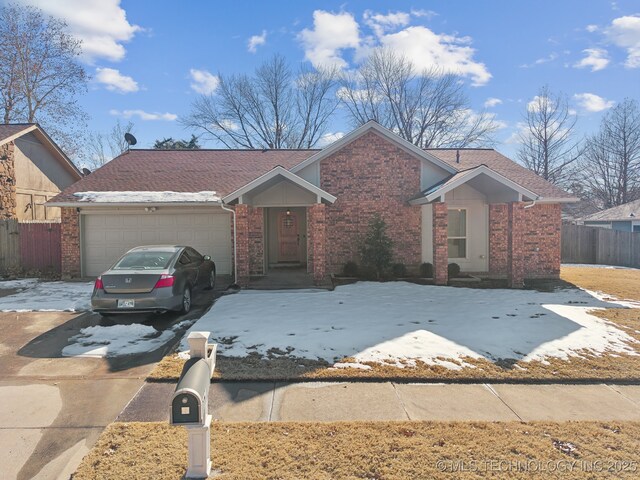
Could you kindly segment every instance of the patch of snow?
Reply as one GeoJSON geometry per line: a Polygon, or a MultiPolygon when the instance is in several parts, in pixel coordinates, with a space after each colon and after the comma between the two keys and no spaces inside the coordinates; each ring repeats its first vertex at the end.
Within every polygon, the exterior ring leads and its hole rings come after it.
{"type": "Polygon", "coordinates": [[[634,270],[638,270],[637,268],[621,266],[613,265],[588,264],[578,264],[566,263],[562,263],[561,266],[564,267],[568,267],[591,268],[615,269],[634,270]]]}
{"type": "Polygon", "coordinates": [[[62,355],[66,357],[112,357],[154,351],[175,336],[175,332],[171,329],[160,332],[151,326],[139,324],[131,324],[129,325],[95,326],[84,328],[76,335],[69,339],[72,343],[62,350],[62,355]]]}
{"type": "Polygon", "coordinates": [[[359,363],[344,363],[338,362],[334,364],[333,364],[332,368],[340,369],[351,368],[365,370],[371,370],[372,366],[366,365],[359,363]]]}
{"type": "Polygon", "coordinates": [[[87,191],[73,193],[81,202],[104,203],[152,203],[203,202],[220,203],[220,197],[216,195],[216,191],[187,192],[160,191],[87,191]]]}
{"type": "Polygon", "coordinates": [[[17,293],[0,298],[0,312],[67,311],[72,312],[90,310],[90,300],[93,289],[93,283],[79,282],[58,282],[38,282],[25,284],[24,289],[17,293]]]}
{"type": "Polygon", "coordinates": [[[621,300],[616,297],[599,291],[594,291],[583,289],[586,292],[599,300],[610,303],[616,304],[626,308],[640,308],[640,302],[632,300],[621,300]]]}
{"type": "Polygon", "coordinates": [[[401,282],[361,282],[328,291],[244,291],[220,298],[208,313],[193,325],[182,340],[180,350],[188,350],[186,337],[190,331],[212,331],[212,340],[227,338],[217,346],[221,355],[243,357],[254,351],[265,356],[270,349],[290,350],[290,356],[339,362],[346,357],[353,357],[356,362],[376,362],[402,366],[413,365],[417,360],[454,369],[465,367],[462,357],[532,361],[552,357],[565,358],[579,355],[585,349],[596,355],[607,352],[634,353],[631,346],[636,340],[609,322],[588,314],[589,309],[615,307],[579,289],[559,289],[553,292],[541,292],[529,290],[498,290],[427,286],[401,282]]]}
{"type": "Polygon", "coordinates": [[[0,280],[0,290],[8,289],[12,289],[23,290],[35,286],[38,282],[38,278],[26,278],[28,279],[6,280],[0,280]]]}

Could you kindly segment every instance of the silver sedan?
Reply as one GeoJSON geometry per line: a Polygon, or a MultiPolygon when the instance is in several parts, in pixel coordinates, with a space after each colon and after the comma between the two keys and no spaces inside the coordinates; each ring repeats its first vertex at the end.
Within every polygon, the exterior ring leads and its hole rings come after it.
{"type": "Polygon", "coordinates": [[[96,279],[91,301],[93,311],[105,316],[116,313],[177,311],[185,314],[191,309],[193,292],[199,288],[211,289],[215,288],[216,272],[215,264],[208,255],[202,255],[190,246],[141,246],[128,251],[108,270],[96,279]]]}

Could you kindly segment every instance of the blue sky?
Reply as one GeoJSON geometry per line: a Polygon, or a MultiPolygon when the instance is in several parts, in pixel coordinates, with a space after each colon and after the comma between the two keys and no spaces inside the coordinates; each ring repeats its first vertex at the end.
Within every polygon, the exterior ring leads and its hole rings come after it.
{"type": "MultiPolygon", "coordinates": [[[[169,136],[187,138],[190,134],[175,119],[188,113],[192,102],[199,92],[215,91],[216,75],[249,72],[274,53],[282,53],[294,66],[303,61],[352,68],[365,56],[368,48],[384,44],[402,52],[417,63],[434,64],[461,72],[473,109],[491,111],[502,126],[496,135],[498,149],[511,156],[518,146],[514,143],[526,106],[544,83],[568,95],[577,116],[580,133],[594,132],[604,111],[627,96],[640,100],[640,1],[561,0],[510,1],[367,1],[337,2],[274,1],[270,2],[79,0],[19,0],[42,7],[46,12],[66,19],[72,30],[85,41],[84,62],[92,78],[88,92],[80,101],[90,116],[89,130],[107,132],[117,120],[133,120],[140,147],[150,147],[156,139],[169,136]]],[[[339,111],[330,130],[336,134],[350,129],[339,111]]]]}

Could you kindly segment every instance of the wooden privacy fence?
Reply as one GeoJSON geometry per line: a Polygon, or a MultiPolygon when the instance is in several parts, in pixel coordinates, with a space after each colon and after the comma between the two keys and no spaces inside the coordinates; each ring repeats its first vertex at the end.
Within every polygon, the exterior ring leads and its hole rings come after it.
{"type": "Polygon", "coordinates": [[[608,229],[578,225],[562,225],[562,247],[561,254],[563,263],[579,263],[592,264],[615,265],[640,268],[640,233],[619,231],[608,229]]]}
{"type": "Polygon", "coordinates": [[[37,271],[51,273],[59,273],[61,269],[61,224],[50,222],[19,222],[11,218],[10,220],[0,220],[0,272],[14,270],[37,271]]]}

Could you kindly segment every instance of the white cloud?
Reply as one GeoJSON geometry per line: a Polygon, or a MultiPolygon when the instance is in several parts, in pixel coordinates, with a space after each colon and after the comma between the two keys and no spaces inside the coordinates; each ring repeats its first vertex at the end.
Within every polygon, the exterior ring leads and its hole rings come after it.
{"type": "Polygon", "coordinates": [[[587,25],[585,29],[586,29],[586,31],[591,33],[595,32],[599,30],[599,28],[598,26],[594,24],[589,24],[591,25],[587,25]]]}
{"type": "Polygon", "coordinates": [[[550,53],[547,57],[543,57],[536,59],[533,63],[529,64],[524,64],[519,67],[524,68],[529,68],[551,62],[557,59],[559,55],[555,52],[550,53]]]}
{"type": "Polygon", "coordinates": [[[120,5],[120,0],[68,0],[62,1],[40,0],[18,0],[22,3],[36,6],[48,14],[66,21],[72,34],[82,41],[82,56],[84,61],[91,64],[98,59],[103,59],[111,61],[121,61],[125,56],[126,51],[123,44],[131,40],[136,33],[142,28],[127,21],[125,10],[120,5]]]}
{"type": "Polygon", "coordinates": [[[218,87],[219,81],[218,77],[205,70],[190,69],[190,76],[193,81],[190,85],[192,89],[196,92],[201,94],[208,95],[212,94],[216,89],[218,87]]]}
{"type": "Polygon", "coordinates": [[[585,57],[575,64],[574,65],[575,68],[591,68],[592,72],[598,71],[606,68],[609,63],[608,53],[605,49],[599,48],[591,48],[583,50],[585,57]]]}
{"type": "Polygon", "coordinates": [[[574,98],[578,104],[581,108],[588,112],[599,112],[611,108],[615,103],[614,101],[610,101],[603,98],[595,94],[589,93],[582,93],[578,94],[574,94],[574,98]]]}
{"type": "Polygon", "coordinates": [[[116,69],[108,68],[97,68],[95,77],[96,81],[104,85],[107,90],[111,91],[115,91],[119,93],[129,93],[138,91],[139,87],[136,81],[132,77],[123,75],[116,69]]]}
{"type": "Polygon", "coordinates": [[[448,73],[452,73],[472,78],[472,86],[486,85],[492,76],[484,64],[473,60],[475,50],[469,46],[472,40],[468,37],[458,37],[453,35],[437,34],[424,26],[412,26],[396,33],[385,35],[380,39],[382,45],[406,56],[420,70],[437,67],[448,73]]]}
{"type": "Polygon", "coordinates": [[[265,44],[266,42],[267,33],[264,29],[260,35],[254,35],[250,37],[247,43],[247,48],[250,53],[256,53],[257,47],[265,44]]]}
{"type": "Polygon", "coordinates": [[[430,10],[420,9],[412,9],[410,13],[411,13],[412,16],[420,18],[423,17],[429,19],[430,19],[438,15],[436,12],[430,10]]]}
{"type": "Polygon", "coordinates": [[[321,148],[331,144],[345,136],[345,132],[333,132],[331,133],[327,133],[323,135],[315,146],[321,148]]]}
{"type": "Polygon", "coordinates": [[[503,103],[502,99],[491,97],[484,102],[484,107],[487,108],[491,108],[503,103]]]}
{"type": "Polygon", "coordinates": [[[347,62],[341,57],[341,50],[348,48],[356,48],[360,45],[359,26],[352,14],[343,12],[336,14],[321,10],[317,10],[313,12],[314,24],[313,29],[304,29],[299,33],[298,38],[301,42],[305,51],[305,58],[311,62],[315,67],[334,67],[343,68],[347,66],[347,62]]]}
{"type": "Polygon", "coordinates": [[[629,68],[640,68],[640,15],[630,15],[617,18],[613,20],[610,26],[605,29],[605,33],[608,39],[614,44],[619,47],[626,49],[627,53],[627,59],[624,65],[629,68]]]}
{"type": "Polygon", "coordinates": [[[410,20],[410,14],[405,12],[398,12],[385,14],[374,13],[370,10],[366,10],[363,15],[364,22],[371,28],[378,37],[382,36],[385,32],[396,29],[399,27],[403,27],[409,24],[410,20]]]}
{"type": "Polygon", "coordinates": [[[175,121],[178,117],[176,114],[168,113],[147,112],[143,110],[138,109],[130,110],[125,110],[121,111],[113,109],[108,112],[112,115],[119,116],[128,119],[133,117],[137,117],[142,120],[149,121],[159,120],[168,121],[175,121]]]}

